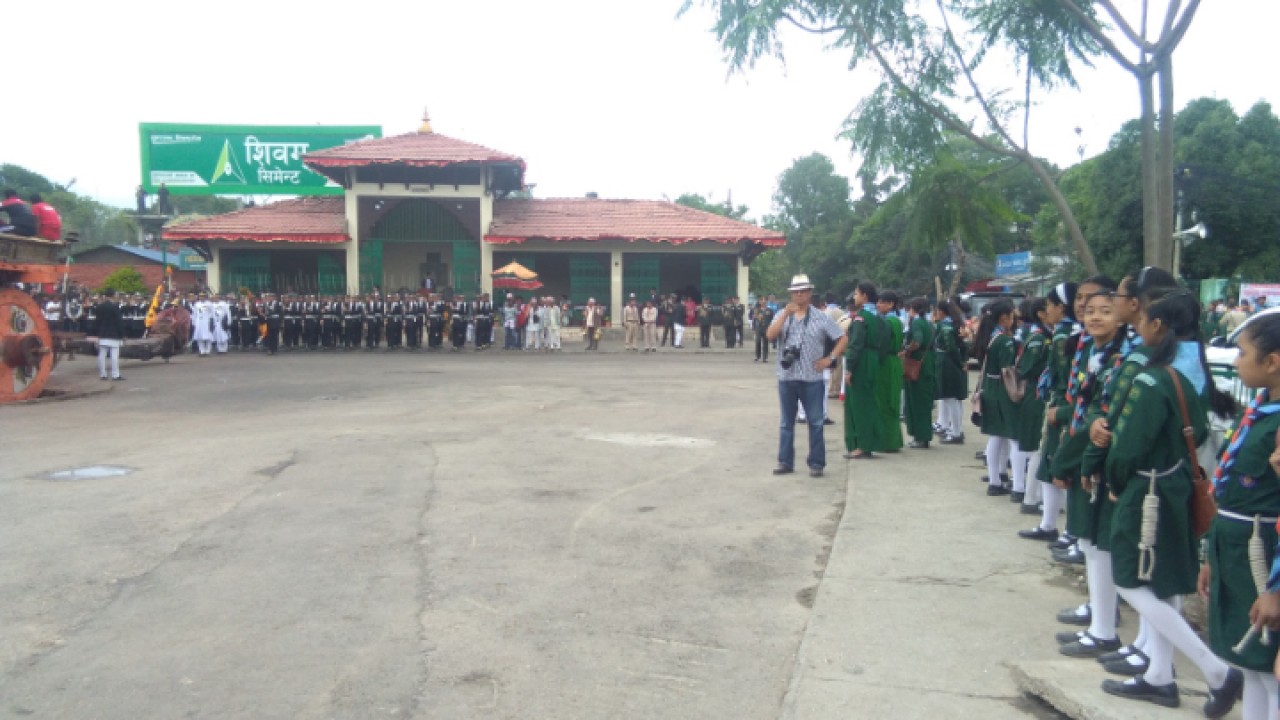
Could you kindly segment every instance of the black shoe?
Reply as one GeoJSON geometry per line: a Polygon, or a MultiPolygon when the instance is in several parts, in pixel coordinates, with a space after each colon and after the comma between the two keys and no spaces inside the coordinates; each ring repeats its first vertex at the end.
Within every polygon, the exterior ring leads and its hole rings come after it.
{"type": "Polygon", "coordinates": [[[1145,673],[1149,666],[1149,662],[1145,658],[1141,664],[1133,664],[1124,659],[1102,662],[1101,664],[1106,671],[1112,674],[1129,677],[1136,677],[1145,673]]]}
{"type": "Polygon", "coordinates": [[[1105,653],[1117,650],[1122,644],[1118,637],[1107,640],[1095,638],[1086,631],[1080,639],[1060,646],[1058,652],[1069,657],[1082,658],[1096,658],[1105,653]]]}
{"type": "Polygon", "coordinates": [[[914,449],[928,449],[930,444],[928,441],[914,440],[908,444],[908,447],[914,449]]]}
{"type": "Polygon", "coordinates": [[[1060,551],[1052,551],[1053,560],[1065,564],[1071,564],[1084,565],[1086,562],[1083,553],[1077,549],[1072,550],[1060,551]]]}
{"type": "Polygon", "coordinates": [[[964,433],[957,435],[946,434],[940,441],[941,444],[956,445],[963,445],[965,441],[964,433]]]}
{"type": "Polygon", "coordinates": [[[1212,720],[1225,716],[1242,696],[1244,680],[1241,670],[1234,668],[1230,668],[1226,679],[1221,687],[1209,690],[1209,698],[1205,703],[1203,709],[1204,715],[1212,720]]]}
{"type": "Polygon", "coordinates": [[[1075,544],[1076,538],[1064,532],[1057,541],[1049,544],[1049,550],[1064,550],[1069,548],[1075,544]]]}
{"type": "Polygon", "coordinates": [[[1130,657],[1136,655],[1145,661],[1149,659],[1143,652],[1132,645],[1126,645],[1113,652],[1102,655],[1097,659],[1101,663],[1105,663],[1120,660],[1125,660],[1130,657]]]}
{"type": "Polygon", "coordinates": [[[1086,612],[1082,614],[1078,612],[1079,608],[1077,607],[1068,608],[1061,611],[1056,615],[1056,620],[1060,623],[1064,624],[1084,627],[1088,627],[1091,623],[1092,618],[1091,609],[1086,605],[1086,612]]]}
{"type": "Polygon", "coordinates": [[[1030,515],[1042,515],[1043,511],[1041,505],[1027,504],[1024,502],[1020,510],[1021,514],[1030,515]]]}
{"type": "Polygon", "coordinates": [[[986,461],[986,455],[985,450],[981,450],[975,453],[975,459],[981,461],[986,461]]]}
{"type": "MultiPolygon", "coordinates": [[[[999,476],[1002,485],[1010,485],[1010,480],[1009,476],[1007,473],[1001,472],[999,476]]],[[[981,479],[983,483],[989,483],[989,475],[983,475],[981,479]]]]}
{"type": "Polygon", "coordinates": [[[1025,497],[1025,493],[1023,492],[1014,491],[1010,493],[1010,502],[1020,504],[1022,503],[1025,497]]]}
{"type": "Polygon", "coordinates": [[[1002,486],[993,486],[989,485],[986,492],[987,496],[991,497],[1009,495],[1010,490],[1002,486]]]}
{"type": "Polygon", "coordinates": [[[832,419],[828,418],[824,418],[823,425],[826,426],[834,425],[835,423],[832,419]]]}
{"type": "Polygon", "coordinates": [[[1056,540],[1059,532],[1055,529],[1045,530],[1039,527],[1031,529],[1018,531],[1018,536],[1025,539],[1041,541],[1049,541],[1056,540]]]}
{"type": "Polygon", "coordinates": [[[1055,639],[1059,646],[1065,645],[1079,641],[1088,632],[1084,630],[1076,631],[1062,631],[1055,633],[1055,639]]]}
{"type": "Polygon", "coordinates": [[[814,466],[809,468],[809,476],[812,478],[818,478],[823,477],[824,473],[823,468],[814,466]]]}
{"type": "Polygon", "coordinates": [[[1111,695],[1130,699],[1147,701],[1168,708],[1175,708],[1180,706],[1180,700],[1176,683],[1171,683],[1161,686],[1153,686],[1140,677],[1135,677],[1125,681],[1104,680],[1101,685],[1103,691],[1111,695]]]}
{"type": "Polygon", "coordinates": [[[122,376],[118,376],[111,379],[114,381],[123,381],[126,379],[122,376]]]}
{"type": "Polygon", "coordinates": [[[779,465],[773,469],[773,474],[776,475],[790,474],[794,472],[794,470],[791,466],[779,465]]]}

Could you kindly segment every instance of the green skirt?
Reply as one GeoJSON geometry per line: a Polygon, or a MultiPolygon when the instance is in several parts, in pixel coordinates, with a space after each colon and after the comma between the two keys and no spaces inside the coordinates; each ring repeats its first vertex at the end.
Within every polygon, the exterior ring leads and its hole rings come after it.
{"type": "MultiPolygon", "coordinates": [[[[1220,658],[1245,669],[1268,673],[1272,672],[1280,642],[1280,638],[1274,632],[1270,647],[1261,644],[1259,634],[1238,654],[1232,650],[1250,628],[1249,613],[1258,595],[1249,564],[1248,543],[1253,531],[1253,523],[1220,517],[1215,519],[1205,540],[1207,558],[1211,568],[1210,595],[1208,613],[1209,646],[1220,658]]],[[[1261,523],[1260,533],[1266,553],[1266,567],[1269,572],[1277,539],[1274,523],[1261,523]]]]}
{"type": "Polygon", "coordinates": [[[880,433],[881,445],[880,450],[887,452],[899,451],[904,445],[901,421],[901,407],[903,372],[902,364],[897,355],[891,355],[882,359],[876,384],[877,404],[879,408],[881,423],[880,433]]]}
{"type": "Polygon", "coordinates": [[[1040,448],[1045,426],[1045,404],[1034,396],[1034,387],[1029,392],[1018,406],[1019,418],[1019,425],[1016,429],[1014,440],[1018,442],[1019,450],[1025,452],[1035,452],[1040,448]]]}
{"type": "Polygon", "coordinates": [[[1190,499],[1193,486],[1191,474],[1183,463],[1156,480],[1156,493],[1160,500],[1156,532],[1155,557],[1151,580],[1138,579],[1143,500],[1149,493],[1150,478],[1140,473],[1129,480],[1115,507],[1111,529],[1111,548],[1114,580],[1117,586],[1127,588],[1149,586],[1156,596],[1163,599],[1195,592],[1199,567],[1196,541],[1190,527],[1190,499]]]}

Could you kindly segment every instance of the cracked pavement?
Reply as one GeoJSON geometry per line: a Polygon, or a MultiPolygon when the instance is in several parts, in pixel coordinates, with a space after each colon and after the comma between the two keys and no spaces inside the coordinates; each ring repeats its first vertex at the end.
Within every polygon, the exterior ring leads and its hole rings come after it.
{"type": "MultiPolygon", "coordinates": [[[[124,363],[127,380],[106,394],[63,402],[0,409],[0,599],[0,717],[509,718],[776,718],[846,491],[838,459],[839,425],[828,431],[832,475],[819,481],[770,476],[776,440],[776,392],[771,369],[751,362],[748,353],[525,356],[493,352],[434,355],[399,353],[251,355],[124,363]],[[51,481],[47,473],[99,464],[128,467],[127,476],[51,481]]],[[[91,357],[59,365],[57,377],[94,374],[91,357]]]]}

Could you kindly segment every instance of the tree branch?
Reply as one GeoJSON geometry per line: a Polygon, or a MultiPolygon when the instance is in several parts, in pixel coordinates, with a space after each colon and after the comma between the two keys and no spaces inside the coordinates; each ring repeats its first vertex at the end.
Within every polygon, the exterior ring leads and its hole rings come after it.
{"type": "Polygon", "coordinates": [[[1081,10],[1073,0],[1058,0],[1059,4],[1065,8],[1078,20],[1089,35],[1093,37],[1114,60],[1124,68],[1136,76],[1151,74],[1152,70],[1148,67],[1136,65],[1123,54],[1096,22],[1081,10]]]}
{"type": "Polygon", "coordinates": [[[845,26],[837,25],[828,27],[816,28],[808,26],[796,20],[789,13],[782,13],[781,18],[801,30],[813,34],[823,34],[840,31],[846,31],[850,29],[845,26]]]}
{"type": "MultiPolygon", "coordinates": [[[[977,84],[970,70],[969,65],[953,35],[945,8],[942,0],[935,0],[944,26],[944,38],[955,56],[981,108],[994,129],[1010,146],[1019,147],[995,116],[983,94],[977,84]]],[[[1021,149],[1025,150],[1025,145],[1021,149]]]]}
{"type": "Polygon", "coordinates": [[[1192,0],[1168,35],[1160,39],[1156,46],[1156,54],[1171,54],[1184,37],[1198,9],[1201,0],[1192,0]]]}
{"type": "Polygon", "coordinates": [[[1098,4],[1104,8],[1125,36],[1139,49],[1148,52],[1153,52],[1155,48],[1143,37],[1139,35],[1125,19],[1121,13],[1111,0],[1097,0],[1098,4]]]}
{"type": "Polygon", "coordinates": [[[937,120],[953,131],[965,137],[989,152],[1004,157],[1015,158],[1022,157],[1020,152],[1002,147],[979,135],[944,109],[929,101],[908,85],[875,45],[866,28],[860,21],[855,21],[851,28],[867,46],[869,51],[895,86],[907,94],[918,105],[937,120]]]}

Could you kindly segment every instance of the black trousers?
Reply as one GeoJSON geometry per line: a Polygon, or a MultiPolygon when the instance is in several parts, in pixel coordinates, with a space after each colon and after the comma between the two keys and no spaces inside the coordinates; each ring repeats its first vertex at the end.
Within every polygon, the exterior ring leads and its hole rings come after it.
{"type": "Polygon", "coordinates": [[[344,332],[343,341],[343,346],[347,349],[354,349],[360,347],[361,333],[361,321],[358,319],[345,319],[343,327],[344,332]]]}
{"type": "Polygon", "coordinates": [[[665,346],[669,337],[674,344],[674,327],[672,323],[668,323],[663,325],[662,335],[661,336],[660,345],[665,346]]]}
{"type": "Polygon", "coordinates": [[[365,341],[367,350],[377,347],[381,340],[382,328],[382,321],[380,317],[375,319],[370,319],[366,321],[366,328],[365,341]]]}
{"type": "Polygon", "coordinates": [[[438,318],[434,318],[429,321],[428,326],[428,347],[437,349],[442,347],[443,341],[444,328],[442,319],[438,318]]]}
{"type": "Polygon", "coordinates": [[[230,323],[229,330],[229,345],[232,347],[238,347],[241,345],[240,338],[240,330],[241,324],[238,320],[234,320],[230,323]]]}
{"type": "Polygon", "coordinates": [[[266,322],[267,328],[267,332],[264,344],[269,353],[273,354],[277,352],[279,348],[281,321],[280,319],[268,318],[266,322]]]}
{"type": "Polygon", "coordinates": [[[771,344],[764,332],[757,332],[755,339],[755,355],[757,359],[763,360],[767,361],[771,344]]]}
{"type": "Polygon", "coordinates": [[[451,342],[455,349],[464,347],[466,338],[466,329],[467,323],[465,319],[457,318],[452,321],[451,328],[451,342]]]}
{"type": "Polygon", "coordinates": [[[410,348],[415,349],[421,346],[423,324],[421,316],[408,318],[405,328],[406,345],[410,348]]]}
{"type": "Polygon", "coordinates": [[[735,327],[731,325],[725,325],[723,329],[725,333],[726,347],[731,350],[735,347],[737,332],[735,327]]]}
{"type": "Polygon", "coordinates": [[[242,349],[248,350],[254,347],[259,337],[257,320],[253,319],[243,320],[239,321],[240,333],[240,342],[242,349]]]}
{"type": "Polygon", "coordinates": [[[707,348],[710,346],[711,334],[711,330],[712,326],[709,324],[700,324],[700,347],[707,348]]]}
{"type": "Polygon", "coordinates": [[[300,329],[300,321],[296,318],[285,318],[283,326],[283,343],[285,348],[294,349],[298,346],[301,334],[300,329]]]}
{"type": "Polygon", "coordinates": [[[315,317],[306,317],[303,322],[303,343],[309,348],[315,349],[320,343],[320,319],[315,317]]]}
{"type": "Polygon", "coordinates": [[[485,317],[476,318],[475,325],[475,344],[477,348],[489,346],[493,328],[493,318],[485,317]]]}
{"type": "Polygon", "coordinates": [[[403,322],[398,318],[394,319],[388,319],[386,326],[386,343],[388,348],[398,348],[402,345],[403,337],[403,322]]]}

